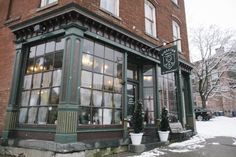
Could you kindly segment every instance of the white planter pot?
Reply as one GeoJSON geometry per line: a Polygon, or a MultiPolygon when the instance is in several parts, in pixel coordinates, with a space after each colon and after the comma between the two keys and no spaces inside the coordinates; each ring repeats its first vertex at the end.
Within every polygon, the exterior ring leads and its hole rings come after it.
{"type": "Polygon", "coordinates": [[[143,133],[130,133],[131,139],[133,145],[140,145],[142,140],[143,133]]]}
{"type": "Polygon", "coordinates": [[[168,141],[169,133],[169,131],[158,131],[160,139],[161,142],[165,142],[168,141]]]}

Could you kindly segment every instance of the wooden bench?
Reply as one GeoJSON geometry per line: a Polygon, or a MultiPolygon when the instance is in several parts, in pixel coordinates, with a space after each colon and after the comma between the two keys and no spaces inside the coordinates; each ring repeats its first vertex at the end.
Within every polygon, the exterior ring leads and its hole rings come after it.
{"type": "Polygon", "coordinates": [[[191,137],[193,132],[191,131],[193,130],[187,130],[183,128],[181,123],[180,122],[177,122],[173,123],[169,123],[170,128],[171,132],[170,137],[172,141],[180,141],[187,140],[191,137]]]}

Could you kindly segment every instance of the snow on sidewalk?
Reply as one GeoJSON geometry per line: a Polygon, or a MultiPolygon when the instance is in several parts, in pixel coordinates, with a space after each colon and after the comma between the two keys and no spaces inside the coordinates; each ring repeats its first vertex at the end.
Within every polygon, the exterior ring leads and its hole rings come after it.
{"type": "MultiPolygon", "coordinates": [[[[156,148],[150,151],[144,152],[141,155],[133,157],[154,157],[169,153],[170,152],[177,152],[175,153],[189,152],[204,147],[206,143],[205,139],[212,138],[219,136],[230,137],[236,138],[236,118],[221,117],[217,117],[215,118],[214,118],[209,121],[198,121],[196,122],[196,126],[198,134],[193,137],[189,140],[181,142],[173,143],[168,146],[164,148],[156,148]]],[[[236,145],[236,139],[233,139],[234,141],[233,145],[236,145]]],[[[216,145],[219,143],[211,143],[216,145]]]]}

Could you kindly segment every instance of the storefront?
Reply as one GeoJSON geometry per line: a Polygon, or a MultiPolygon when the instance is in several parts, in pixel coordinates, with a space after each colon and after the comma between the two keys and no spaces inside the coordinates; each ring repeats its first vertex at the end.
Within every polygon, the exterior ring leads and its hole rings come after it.
{"type": "Polygon", "coordinates": [[[129,144],[129,119],[131,115],[136,101],[141,100],[144,106],[145,131],[156,130],[160,117],[160,113],[161,107],[165,106],[169,109],[172,121],[181,121],[184,126],[189,128],[194,129],[190,80],[191,65],[180,59],[179,65],[181,69],[176,73],[161,75],[160,70],[160,63],[158,54],[159,50],[147,51],[149,49],[155,47],[155,45],[126,31],[123,29],[98,17],[91,13],[87,12],[75,4],[70,4],[47,14],[43,16],[34,18],[11,27],[16,37],[16,55],[11,93],[9,104],[7,111],[7,121],[3,136],[4,140],[13,139],[30,139],[52,141],[63,143],[83,142],[96,141],[101,147],[112,146],[125,145],[129,144]]]}

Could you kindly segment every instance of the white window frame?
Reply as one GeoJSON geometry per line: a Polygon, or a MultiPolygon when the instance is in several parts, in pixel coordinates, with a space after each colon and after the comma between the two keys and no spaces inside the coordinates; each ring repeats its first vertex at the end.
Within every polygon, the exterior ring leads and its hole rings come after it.
{"type": "Polygon", "coordinates": [[[172,0],[172,2],[176,4],[177,6],[178,4],[178,0],[172,0]]]}
{"type": "Polygon", "coordinates": [[[44,7],[50,4],[58,2],[58,0],[41,0],[41,2],[40,7],[44,7]]]}
{"type": "Polygon", "coordinates": [[[154,37],[156,37],[156,9],[152,3],[147,0],[145,0],[144,9],[145,19],[144,23],[145,21],[145,33],[154,37]],[[148,8],[149,6],[152,11],[152,19],[149,17],[147,17],[146,12],[146,5],[148,8]],[[147,24],[146,21],[147,21],[151,23],[151,30],[148,30],[147,24]]]}
{"type": "Polygon", "coordinates": [[[118,17],[119,15],[119,0],[106,0],[100,0],[100,8],[102,8],[102,9],[107,11],[112,14],[118,17]],[[109,2],[112,3],[112,1],[113,1],[114,5],[114,10],[110,10],[112,9],[108,7],[110,6],[109,2]]]}
{"type": "MultiPolygon", "coordinates": [[[[180,27],[178,23],[174,21],[172,21],[173,35],[173,41],[179,39],[181,39],[180,27]]],[[[181,52],[182,50],[181,44],[181,40],[176,41],[174,44],[178,46],[177,47],[178,52],[181,52]]]]}

